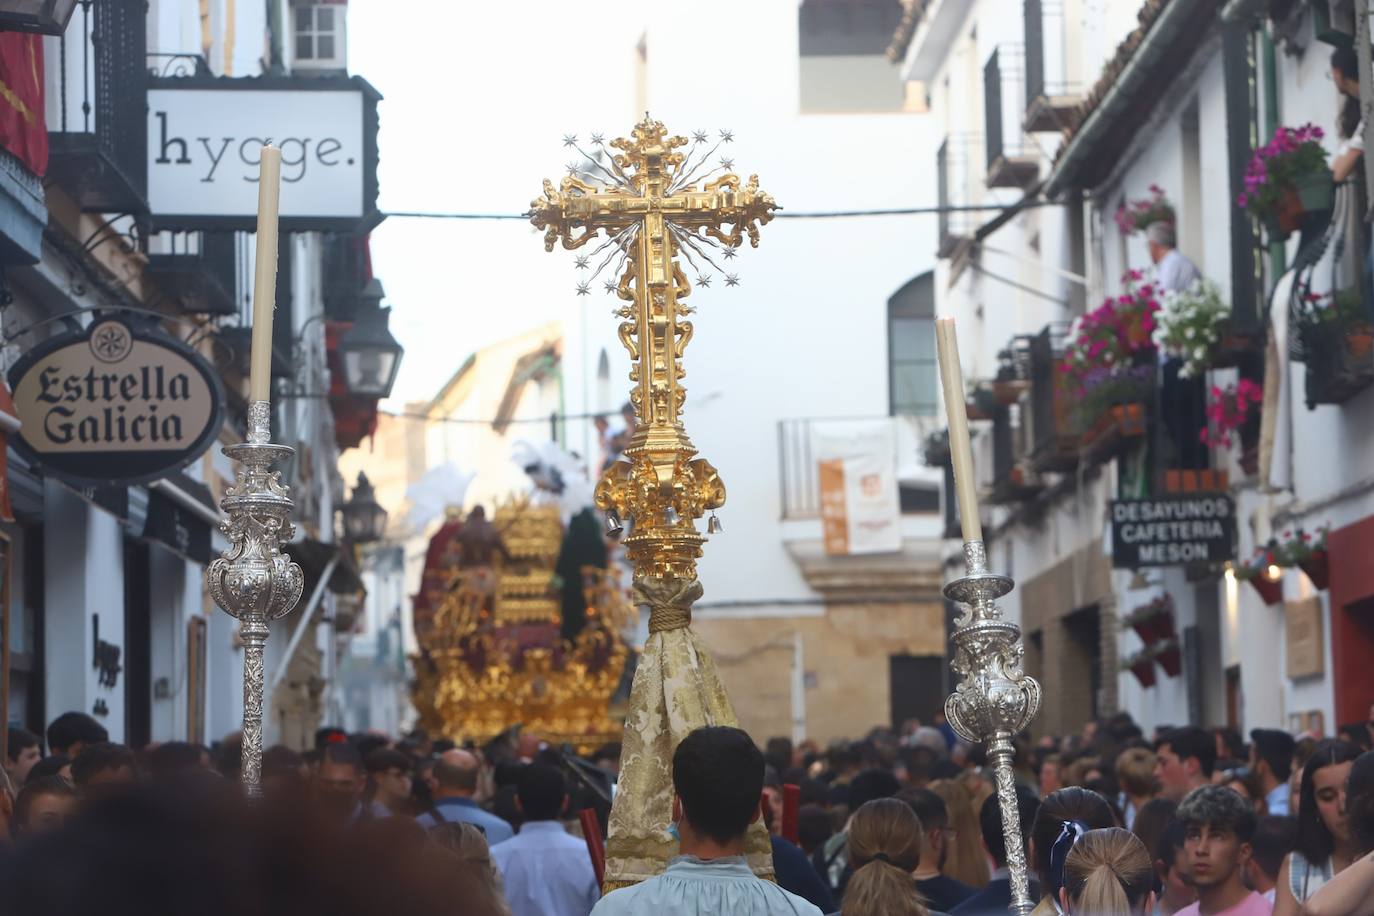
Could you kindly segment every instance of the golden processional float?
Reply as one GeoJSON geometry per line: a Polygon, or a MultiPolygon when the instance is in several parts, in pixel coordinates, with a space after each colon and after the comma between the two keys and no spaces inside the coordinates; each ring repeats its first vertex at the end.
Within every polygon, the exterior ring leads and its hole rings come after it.
{"type": "Polygon", "coordinates": [[[623,677],[630,650],[622,634],[638,617],[616,567],[607,568],[599,526],[589,515],[573,516],[565,535],[558,504],[539,504],[527,496],[515,496],[497,506],[491,523],[478,508],[464,522],[451,515],[431,540],[420,594],[416,596],[416,632],[419,645],[413,701],[422,724],[433,733],[484,745],[517,724],[556,745],[569,744],[583,754],[621,739],[623,716],[614,716],[611,704],[623,677]],[[579,557],[600,562],[578,563],[579,557]]]}

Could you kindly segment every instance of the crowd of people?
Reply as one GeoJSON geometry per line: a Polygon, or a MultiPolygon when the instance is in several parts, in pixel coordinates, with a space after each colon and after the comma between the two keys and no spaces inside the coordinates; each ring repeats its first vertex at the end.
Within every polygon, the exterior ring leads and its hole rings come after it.
{"type": "MultiPolygon", "coordinates": [[[[307,753],[272,746],[262,755],[262,804],[245,804],[239,786],[241,750],[235,735],[212,747],[172,742],[135,750],[110,742],[103,726],[87,715],[67,712],[39,735],[11,727],[0,783],[0,886],[7,913],[194,912],[444,913],[559,916],[712,913],[877,916],[1006,913],[1013,897],[1001,806],[986,759],[942,722],[883,730],[826,748],[774,738],[762,748],[738,728],[702,728],[682,740],[671,764],[675,798],[672,829],[680,854],[660,877],[603,895],[582,824],[604,832],[620,751],[609,745],[587,759],[515,732],[479,749],[414,733],[399,739],[323,728],[307,753]],[[770,833],[776,881],[756,878],[744,854],[749,827],[760,820],[770,833]],[[796,786],[801,804],[784,815],[786,785],[796,786]]],[[[1015,789],[1036,916],[1217,916],[1374,916],[1374,752],[1364,727],[1327,740],[1258,728],[1247,737],[1227,729],[1169,728],[1148,736],[1123,713],[1064,737],[1016,740],[1015,789]]]]}

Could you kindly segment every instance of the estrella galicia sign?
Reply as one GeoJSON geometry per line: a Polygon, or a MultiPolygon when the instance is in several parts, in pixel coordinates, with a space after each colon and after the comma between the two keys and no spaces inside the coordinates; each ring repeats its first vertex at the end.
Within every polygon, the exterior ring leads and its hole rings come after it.
{"type": "Polygon", "coordinates": [[[17,451],[53,476],[78,485],[128,485],[156,479],[200,457],[219,433],[224,399],[220,380],[208,362],[194,350],[153,326],[102,314],[88,328],[51,337],[22,356],[8,373],[15,407],[22,426],[12,441],[17,451]]]}

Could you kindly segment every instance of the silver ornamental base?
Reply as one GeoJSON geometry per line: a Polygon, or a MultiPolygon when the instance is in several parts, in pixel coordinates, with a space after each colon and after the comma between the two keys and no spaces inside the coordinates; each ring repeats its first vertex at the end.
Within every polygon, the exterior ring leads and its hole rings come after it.
{"type": "Polygon", "coordinates": [[[222,452],[237,462],[236,483],[227,490],[220,504],[225,517],[219,525],[231,546],[207,568],[207,588],[218,606],[238,620],[244,652],[242,758],[242,781],[250,798],[261,795],[262,730],[264,691],[264,649],[270,621],[282,617],[296,606],[303,589],[302,569],[280,550],[293,536],[292,501],[274,466],[293,455],[293,448],[270,443],[270,403],[256,400],[249,404],[247,442],[225,447],[222,452]]]}
{"type": "Polygon", "coordinates": [[[993,772],[1001,810],[1012,896],[1012,911],[1025,916],[1035,907],[1029,892],[1029,877],[1016,794],[1013,737],[1028,726],[1041,706],[1041,686],[1022,671],[1023,648],[1019,626],[1004,619],[995,601],[1015,588],[1011,578],[988,572],[985,546],[982,541],[966,541],[963,546],[967,574],[945,586],[944,596],[966,608],[951,637],[956,649],[951,667],[962,679],[944,705],[947,719],[957,733],[968,741],[984,744],[993,772]]]}

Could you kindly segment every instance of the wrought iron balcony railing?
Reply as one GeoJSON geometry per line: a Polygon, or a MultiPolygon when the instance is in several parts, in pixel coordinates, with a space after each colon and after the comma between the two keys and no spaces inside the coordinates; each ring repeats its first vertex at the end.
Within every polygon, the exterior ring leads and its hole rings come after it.
{"type": "Polygon", "coordinates": [[[1016,107],[1024,80],[1025,56],[1020,46],[1004,43],[994,50],[984,67],[984,99],[987,172],[986,181],[989,187],[1024,187],[1035,179],[1039,171],[1039,161],[1026,141],[1021,124],[1021,112],[1016,107]]]}
{"type": "Polygon", "coordinates": [[[1065,119],[1082,100],[1082,85],[1069,77],[1068,33],[1063,0],[1023,0],[1025,48],[1025,93],[1024,130],[1032,132],[1051,132],[1061,130],[1065,125],[1065,119]]]}
{"type": "Polygon", "coordinates": [[[190,313],[232,316],[238,314],[238,275],[246,270],[243,246],[234,232],[213,232],[209,231],[169,232],[157,233],[149,239],[146,272],[155,278],[165,294],[175,298],[183,311],[190,313]]]}
{"type": "Polygon", "coordinates": [[[50,176],[87,212],[147,213],[147,113],[146,0],[81,0],[81,10],[58,41],[58,93],[49,103],[50,149],[50,176]]]}
{"type": "Polygon", "coordinates": [[[972,181],[971,163],[984,139],[977,134],[963,133],[948,135],[937,150],[937,200],[940,210],[937,220],[938,230],[938,257],[951,258],[966,250],[976,224],[970,212],[950,212],[946,208],[972,205],[971,185],[972,181]]]}

